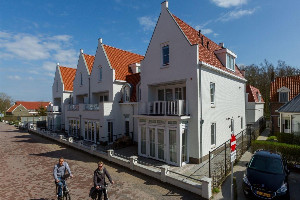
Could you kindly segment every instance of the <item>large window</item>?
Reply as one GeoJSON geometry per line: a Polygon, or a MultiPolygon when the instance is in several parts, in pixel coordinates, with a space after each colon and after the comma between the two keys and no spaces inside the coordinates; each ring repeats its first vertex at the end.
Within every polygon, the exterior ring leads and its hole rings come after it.
{"type": "Polygon", "coordinates": [[[99,100],[101,101],[99,102],[107,102],[108,100],[108,96],[106,95],[101,95],[99,100]]]}
{"type": "Polygon", "coordinates": [[[288,92],[279,92],[279,102],[286,103],[284,102],[288,102],[288,92]]]}
{"type": "Polygon", "coordinates": [[[124,102],[129,102],[130,100],[130,87],[129,86],[125,86],[123,89],[123,96],[124,102]]]}
{"type": "Polygon", "coordinates": [[[169,45],[162,47],[163,61],[163,65],[168,65],[169,63],[169,45]]]}
{"type": "Polygon", "coordinates": [[[216,123],[211,123],[211,146],[216,145],[216,123]]]}
{"type": "Polygon", "coordinates": [[[80,85],[83,85],[83,80],[82,73],[80,73],[80,85]]]}
{"type": "Polygon", "coordinates": [[[215,83],[211,82],[210,85],[210,90],[211,104],[215,104],[215,83]]]}
{"type": "Polygon", "coordinates": [[[235,65],[234,62],[234,57],[228,54],[226,54],[226,66],[229,70],[230,69],[234,71],[235,70],[234,65],[235,65]]]}
{"type": "Polygon", "coordinates": [[[182,88],[175,88],[175,100],[182,100],[182,88]]]}
{"type": "Polygon", "coordinates": [[[231,129],[231,133],[234,133],[234,119],[231,119],[231,126],[230,124],[231,129]]]}
{"type": "Polygon", "coordinates": [[[102,81],[102,67],[99,67],[99,81],[102,81]]]}

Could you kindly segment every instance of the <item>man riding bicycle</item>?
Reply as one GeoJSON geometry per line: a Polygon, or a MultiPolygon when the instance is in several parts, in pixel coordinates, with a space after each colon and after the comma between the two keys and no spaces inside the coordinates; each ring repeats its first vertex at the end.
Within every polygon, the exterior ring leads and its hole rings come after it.
{"type": "Polygon", "coordinates": [[[55,181],[55,182],[58,186],[58,192],[57,190],[58,199],[61,199],[62,197],[62,188],[65,187],[66,187],[66,183],[64,179],[64,176],[67,170],[71,178],[72,177],[74,176],[72,174],[70,168],[67,162],[64,162],[64,158],[62,157],[60,158],[59,159],[59,163],[54,166],[53,174],[55,181]]]}
{"type": "Polygon", "coordinates": [[[94,171],[94,185],[98,194],[98,200],[101,200],[102,194],[103,192],[104,194],[104,199],[107,200],[107,195],[106,186],[105,177],[106,175],[112,185],[113,183],[114,185],[114,181],[112,180],[110,175],[106,169],[103,165],[103,162],[99,162],[98,164],[98,168],[94,171]]]}

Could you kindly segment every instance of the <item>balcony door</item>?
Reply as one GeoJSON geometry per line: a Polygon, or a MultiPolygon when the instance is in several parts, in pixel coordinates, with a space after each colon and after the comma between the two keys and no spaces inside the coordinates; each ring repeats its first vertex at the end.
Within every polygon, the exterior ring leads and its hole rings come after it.
{"type": "Polygon", "coordinates": [[[169,129],[169,160],[171,163],[175,163],[176,165],[177,161],[177,140],[176,133],[177,133],[176,129],[169,129]]]}

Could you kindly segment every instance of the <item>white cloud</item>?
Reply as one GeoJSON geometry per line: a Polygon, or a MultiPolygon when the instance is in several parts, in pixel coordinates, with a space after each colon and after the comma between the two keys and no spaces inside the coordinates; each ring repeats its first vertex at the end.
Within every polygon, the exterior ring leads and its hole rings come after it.
{"type": "Polygon", "coordinates": [[[56,68],[56,64],[57,65],[55,62],[51,62],[47,61],[48,62],[44,62],[42,66],[42,68],[48,71],[54,72],[56,68]]]}
{"type": "Polygon", "coordinates": [[[12,77],[11,75],[7,77],[12,80],[21,80],[21,77],[17,75],[13,75],[12,77]]]}
{"type": "Polygon", "coordinates": [[[200,25],[196,25],[195,28],[197,30],[201,30],[201,33],[205,35],[211,34],[215,32],[211,29],[207,28],[202,28],[205,26],[200,25]]]}
{"type": "MultiPolygon", "coordinates": [[[[74,65],[71,67],[75,67],[75,66],[78,60],[78,58],[77,54],[78,54],[75,50],[71,49],[67,49],[69,50],[60,50],[56,51],[56,53],[54,55],[55,60],[60,63],[63,64],[74,65]]],[[[70,67],[72,66],[67,66],[70,67]]]]}
{"type": "Polygon", "coordinates": [[[247,0],[211,0],[213,3],[220,7],[229,8],[229,7],[238,6],[242,5],[247,3],[247,0]]]}
{"type": "Polygon", "coordinates": [[[59,41],[67,42],[71,40],[72,38],[72,36],[68,35],[57,35],[52,37],[51,37],[48,39],[59,41]]]}
{"type": "Polygon", "coordinates": [[[143,26],[143,30],[146,31],[152,30],[155,27],[156,23],[156,19],[154,19],[148,16],[146,16],[138,18],[138,20],[141,26],[143,26]]]}
{"type": "Polygon", "coordinates": [[[253,9],[243,10],[235,10],[227,13],[218,19],[217,21],[229,21],[231,20],[240,18],[247,15],[251,15],[258,9],[254,8],[253,9]]]}

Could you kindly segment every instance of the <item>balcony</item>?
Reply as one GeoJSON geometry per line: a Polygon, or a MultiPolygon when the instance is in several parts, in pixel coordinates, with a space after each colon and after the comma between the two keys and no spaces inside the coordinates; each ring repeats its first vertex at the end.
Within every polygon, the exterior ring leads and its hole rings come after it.
{"type": "Polygon", "coordinates": [[[68,107],[68,111],[78,111],[79,109],[79,105],[69,105],[68,107]]]}
{"type": "Polygon", "coordinates": [[[164,101],[144,102],[140,102],[139,105],[139,110],[138,110],[140,115],[163,115],[180,116],[189,115],[187,101],[183,100],[176,100],[174,101],[164,101]]]}
{"type": "Polygon", "coordinates": [[[60,106],[47,106],[47,112],[61,112],[61,110],[60,106]]]}
{"type": "Polygon", "coordinates": [[[85,104],[84,110],[89,111],[99,111],[99,104],[85,104]]]}

